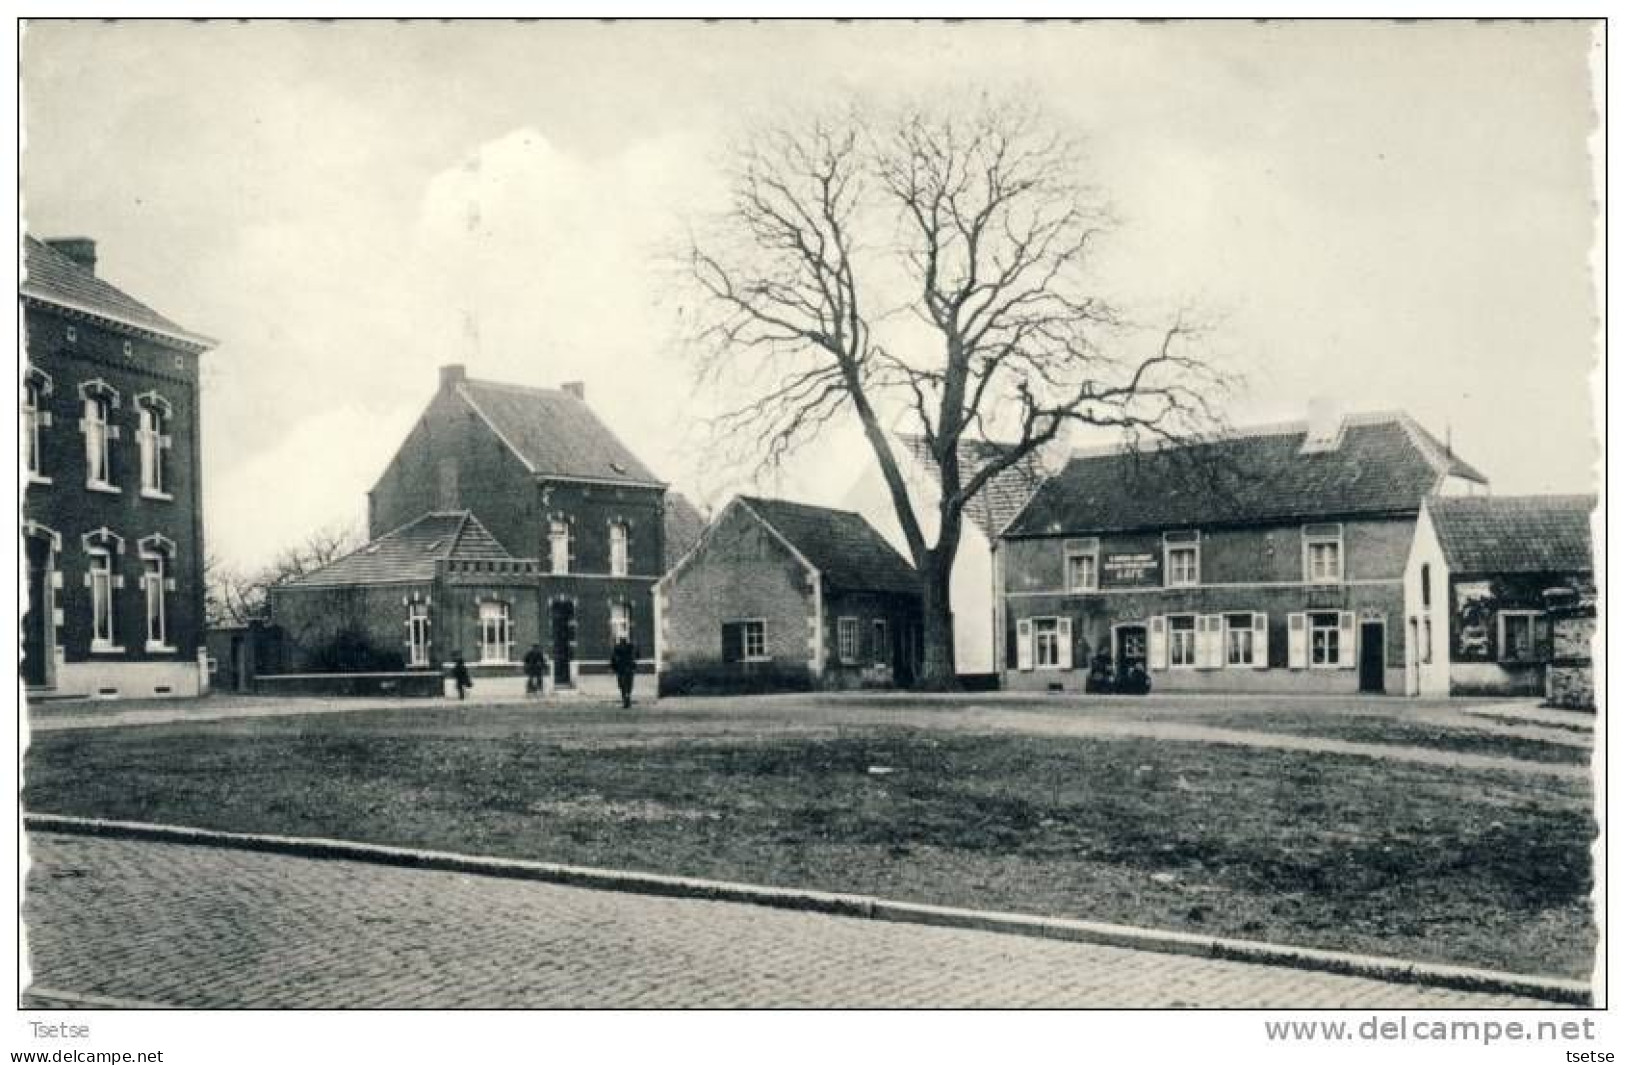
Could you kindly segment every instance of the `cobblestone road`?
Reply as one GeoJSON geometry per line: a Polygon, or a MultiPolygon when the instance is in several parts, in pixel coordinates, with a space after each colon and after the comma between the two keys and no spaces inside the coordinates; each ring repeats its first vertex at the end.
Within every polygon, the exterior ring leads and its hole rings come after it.
{"type": "Polygon", "coordinates": [[[26,916],[35,987],[76,994],[193,1007],[1174,1007],[1515,1007],[1547,1004],[1268,967],[1000,935],[796,913],[736,904],[649,897],[511,880],[158,843],[32,833],[26,916]]]}

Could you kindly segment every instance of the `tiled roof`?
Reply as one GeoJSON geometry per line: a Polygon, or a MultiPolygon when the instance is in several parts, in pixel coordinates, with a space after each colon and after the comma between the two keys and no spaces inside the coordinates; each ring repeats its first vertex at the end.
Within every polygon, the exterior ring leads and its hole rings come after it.
{"type": "Polygon", "coordinates": [[[664,522],[664,562],[663,571],[669,571],[695,546],[704,530],[706,523],[704,516],[692,503],[679,493],[668,491],[665,497],[664,522]]]}
{"type": "Polygon", "coordinates": [[[1244,430],[1202,443],[1145,451],[1118,450],[1076,454],[1060,472],[1045,482],[1007,532],[1011,536],[1025,536],[1173,528],[1211,524],[1238,524],[1415,511],[1448,475],[1483,482],[1481,474],[1457,458],[1404,413],[1345,417],[1334,447],[1303,453],[1308,426],[1295,424],[1244,430]]]}
{"type": "Polygon", "coordinates": [[[469,511],[428,514],[375,540],[319,569],[286,583],[282,587],[320,587],[364,585],[388,582],[427,582],[433,580],[437,562],[443,560],[508,559],[512,557],[469,511]]]}
{"type": "Polygon", "coordinates": [[[828,584],[849,591],[876,591],[918,594],[919,586],[914,568],[862,517],[856,513],[761,497],[740,497],[740,501],[780,535],[813,565],[828,584]]]}
{"type": "MultiPolygon", "coordinates": [[[[965,513],[990,540],[995,539],[1003,529],[1020,511],[1045,478],[1045,471],[1038,454],[1027,455],[1008,469],[992,477],[966,505],[965,513]]],[[[962,439],[958,447],[962,484],[985,465],[1008,451],[1009,445],[962,439]]],[[[923,436],[904,435],[899,438],[916,462],[938,480],[940,471],[923,436]]]]}
{"type": "Polygon", "coordinates": [[[499,435],[533,473],[641,484],[659,484],[659,478],[642,464],[582,400],[568,392],[469,379],[459,383],[458,391],[492,426],[499,435]]]}
{"type": "Polygon", "coordinates": [[[193,333],[102,279],[59,250],[31,236],[24,237],[26,275],[20,286],[21,295],[95,315],[119,323],[182,340],[190,344],[212,346],[209,339],[193,333]]]}
{"type": "Polygon", "coordinates": [[[1486,496],[1438,497],[1428,500],[1427,508],[1447,564],[1454,573],[1469,574],[1589,572],[1594,568],[1590,521],[1597,497],[1586,495],[1558,496],[1486,496]]]}

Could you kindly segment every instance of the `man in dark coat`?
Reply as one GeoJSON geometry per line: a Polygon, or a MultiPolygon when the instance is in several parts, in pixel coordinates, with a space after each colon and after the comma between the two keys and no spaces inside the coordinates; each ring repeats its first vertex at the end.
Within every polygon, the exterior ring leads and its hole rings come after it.
{"type": "Polygon", "coordinates": [[[456,687],[459,700],[464,700],[466,696],[466,690],[473,685],[461,651],[454,653],[452,672],[452,678],[456,687]]]}
{"type": "Polygon", "coordinates": [[[631,697],[636,669],[636,652],[634,647],[626,637],[621,637],[614,646],[610,661],[611,667],[616,676],[624,708],[631,706],[631,697]]]}
{"type": "Polygon", "coordinates": [[[527,679],[526,690],[527,694],[541,693],[544,689],[544,673],[546,666],[546,657],[539,644],[533,644],[523,661],[527,679]]]}

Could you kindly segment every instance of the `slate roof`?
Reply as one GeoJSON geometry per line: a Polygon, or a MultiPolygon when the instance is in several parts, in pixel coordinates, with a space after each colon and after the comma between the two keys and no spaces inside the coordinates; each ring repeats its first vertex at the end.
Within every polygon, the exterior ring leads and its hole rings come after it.
{"type": "Polygon", "coordinates": [[[760,497],[740,497],[740,501],[788,542],[818,570],[827,584],[843,590],[919,594],[919,585],[914,568],[858,513],[760,497]]]}
{"type": "Polygon", "coordinates": [[[565,391],[470,379],[458,383],[458,393],[478,411],[533,473],[633,484],[660,485],[659,479],[608,428],[584,401],[565,391]]]}
{"type": "MultiPolygon", "coordinates": [[[[1045,478],[1045,471],[1038,455],[1033,453],[991,478],[966,505],[965,513],[990,541],[996,539],[1005,526],[1018,514],[1045,478]]],[[[981,441],[961,439],[958,450],[962,484],[989,462],[1009,452],[1010,445],[981,441]]],[[[899,438],[917,464],[925,468],[940,483],[940,471],[923,436],[905,434],[899,438]]]]}
{"type": "Polygon", "coordinates": [[[668,491],[666,495],[663,520],[664,530],[664,559],[663,572],[669,572],[697,543],[706,525],[705,517],[687,498],[676,492],[668,491]]]}
{"type": "Polygon", "coordinates": [[[1045,482],[1006,533],[1012,537],[1175,528],[1222,524],[1247,524],[1418,511],[1424,499],[1449,475],[1484,483],[1484,478],[1403,413],[1384,413],[1347,416],[1334,447],[1302,454],[1309,426],[1299,423],[1244,430],[1196,444],[1140,452],[1118,450],[1076,454],[1061,471],[1045,482]]]}
{"type": "Polygon", "coordinates": [[[214,346],[212,340],[193,333],[99,277],[59,250],[32,236],[24,236],[24,263],[26,274],[19,291],[26,297],[84,312],[118,323],[204,347],[214,346]]]}
{"type": "Polygon", "coordinates": [[[280,586],[284,588],[354,586],[391,582],[426,582],[434,580],[437,561],[443,560],[508,559],[513,558],[469,511],[431,513],[380,537],[323,567],[280,586]]]}
{"type": "Polygon", "coordinates": [[[1428,500],[1427,508],[1448,567],[1456,574],[1568,573],[1593,571],[1593,560],[1590,518],[1598,499],[1589,495],[1564,495],[1560,496],[1438,497],[1428,500]]]}

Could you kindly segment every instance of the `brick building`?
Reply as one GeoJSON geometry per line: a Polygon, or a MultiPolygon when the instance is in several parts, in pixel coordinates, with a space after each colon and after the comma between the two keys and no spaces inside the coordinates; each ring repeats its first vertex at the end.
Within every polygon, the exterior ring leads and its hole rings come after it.
{"type": "Polygon", "coordinates": [[[705,674],[719,686],[754,675],[768,686],[839,688],[912,684],[920,652],[920,597],[914,568],[858,514],[755,496],[733,499],[705,531],[696,547],[656,585],[661,673],[705,674]]]}
{"type": "Polygon", "coordinates": [[[81,238],[47,241],[24,237],[25,277],[19,289],[26,348],[20,416],[26,483],[23,506],[23,534],[28,600],[23,625],[23,677],[29,692],[114,698],[197,694],[205,687],[203,545],[199,444],[198,359],[214,342],[189,331],[97,276],[95,242],[81,238]]]}
{"type": "Polygon", "coordinates": [[[1553,658],[1561,658],[1564,666],[1589,663],[1589,647],[1580,647],[1586,626],[1568,624],[1586,613],[1575,608],[1595,597],[1590,519],[1598,501],[1592,495],[1429,499],[1418,520],[1405,577],[1405,608],[1409,649],[1407,692],[1430,695],[1546,695],[1553,658]],[[1554,648],[1554,619],[1558,633],[1565,647],[1554,648]]]}
{"type": "Polygon", "coordinates": [[[1000,552],[1007,688],[1083,690],[1092,665],[1112,676],[1143,668],[1155,690],[1230,690],[1304,692],[1405,691],[1404,571],[1419,511],[1430,494],[1483,492],[1486,480],[1404,414],[1368,414],[1244,430],[1213,441],[1140,453],[1117,450],[1078,454],[1042,486],[1006,531],[1000,552]]]}
{"type": "MultiPolygon", "coordinates": [[[[640,651],[640,670],[653,672],[655,640],[651,588],[666,566],[666,525],[684,528],[694,525],[692,508],[667,500],[667,488],[589,408],[579,382],[554,390],[470,379],[459,364],[441,368],[438,390],[368,495],[369,543],[355,554],[300,581],[295,589],[302,605],[319,588],[352,604],[344,612],[367,632],[390,633],[400,644],[411,605],[401,597],[414,591],[440,600],[426,607],[432,632],[425,666],[441,666],[460,650],[476,675],[518,674],[531,642],[543,645],[559,688],[612,686],[607,660],[616,637],[626,635],[640,651]],[[478,529],[478,552],[465,558],[471,540],[438,535],[455,520],[478,529]]],[[[312,653],[316,635],[300,636],[297,621],[309,610],[285,595],[274,598],[272,615],[290,642],[312,653]]]]}

